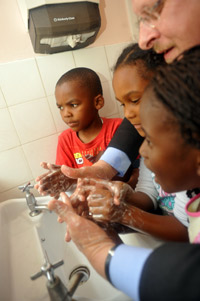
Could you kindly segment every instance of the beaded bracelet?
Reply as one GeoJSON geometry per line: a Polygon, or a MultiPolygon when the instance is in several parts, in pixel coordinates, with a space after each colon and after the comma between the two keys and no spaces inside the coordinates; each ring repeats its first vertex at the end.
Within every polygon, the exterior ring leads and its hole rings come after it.
{"type": "Polygon", "coordinates": [[[109,272],[109,267],[111,259],[114,255],[115,249],[119,246],[118,244],[114,246],[108,251],[108,253],[105,263],[105,273],[108,281],[111,283],[109,272]]]}

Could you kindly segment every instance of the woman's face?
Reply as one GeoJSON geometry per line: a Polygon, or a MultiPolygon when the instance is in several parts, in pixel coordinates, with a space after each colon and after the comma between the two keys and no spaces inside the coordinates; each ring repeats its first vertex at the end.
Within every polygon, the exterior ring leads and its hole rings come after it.
{"type": "Polygon", "coordinates": [[[139,113],[140,104],[140,100],[145,88],[150,81],[142,78],[139,74],[137,65],[127,66],[127,65],[118,68],[114,73],[112,82],[115,95],[116,98],[121,104],[124,108],[124,113],[125,117],[129,120],[136,129],[141,136],[144,136],[144,133],[141,127],[141,123],[139,113]]]}
{"type": "Polygon", "coordinates": [[[143,95],[140,109],[141,121],[142,127],[145,133],[145,139],[140,149],[140,153],[144,160],[145,164],[151,171],[155,173],[155,181],[160,184],[165,191],[169,193],[191,189],[199,187],[200,183],[200,176],[198,176],[198,161],[200,151],[184,143],[184,141],[180,133],[180,130],[175,118],[165,107],[162,103],[157,101],[152,91],[149,88],[143,95]]]}

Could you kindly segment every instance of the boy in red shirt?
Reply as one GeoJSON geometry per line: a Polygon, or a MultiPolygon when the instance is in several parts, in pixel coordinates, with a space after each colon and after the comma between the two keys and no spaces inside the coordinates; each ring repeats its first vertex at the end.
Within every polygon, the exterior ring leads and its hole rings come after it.
{"type": "Polygon", "coordinates": [[[56,165],[66,165],[75,168],[92,165],[99,159],[107,147],[111,139],[122,120],[121,118],[101,118],[99,115],[99,111],[104,105],[104,101],[102,87],[99,77],[92,69],[80,67],[72,69],[61,76],[56,85],[55,92],[56,102],[63,120],[69,128],[60,134],[58,140],[56,160],[56,165]]]}

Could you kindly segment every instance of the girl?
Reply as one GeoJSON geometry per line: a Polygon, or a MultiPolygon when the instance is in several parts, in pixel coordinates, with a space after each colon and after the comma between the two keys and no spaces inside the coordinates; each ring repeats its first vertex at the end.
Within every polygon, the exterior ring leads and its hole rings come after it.
{"type": "MultiPolygon", "coordinates": [[[[114,223],[119,223],[129,227],[152,235],[158,238],[166,240],[187,241],[188,237],[187,227],[188,225],[187,216],[184,209],[188,199],[186,192],[174,193],[167,193],[157,184],[151,171],[145,167],[143,160],[141,158],[140,163],[139,179],[135,191],[129,185],[116,181],[112,183],[100,180],[86,179],[80,180],[77,194],[80,199],[81,189],[85,189],[84,184],[86,184],[88,191],[94,189],[93,185],[97,185],[97,190],[95,194],[91,193],[87,199],[90,213],[95,220],[114,223]],[[163,215],[157,215],[149,212],[156,210],[158,205],[161,209],[163,215]],[[120,196],[117,201],[114,199],[117,191],[120,196]],[[98,186],[104,185],[103,189],[98,186]],[[110,195],[110,191],[115,196],[110,195]]],[[[125,116],[134,126],[141,136],[144,136],[144,132],[141,126],[139,111],[142,96],[145,88],[160,65],[164,65],[163,57],[156,54],[151,50],[144,51],[139,48],[138,44],[133,44],[124,49],[117,62],[114,68],[113,81],[113,87],[115,94],[117,100],[123,105],[125,116]]]]}

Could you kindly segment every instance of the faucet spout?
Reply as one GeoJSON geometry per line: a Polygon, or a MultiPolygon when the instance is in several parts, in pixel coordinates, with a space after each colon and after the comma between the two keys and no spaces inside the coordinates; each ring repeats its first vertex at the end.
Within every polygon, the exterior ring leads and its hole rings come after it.
{"type": "Polygon", "coordinates": [[[26,199],[27,205],[30,210],[29,214],[32,218],[33,217],[39,214],[43,211],[45,210],[49,211],[48,206],[46,204],[42,204],[38,205],[34,195],[33,194],[30,190],[30,189],[34,188],[34,186],[30,184],[30,182],[23,186],[21,186],[17,187],[21,190],[26,193],[26,199]]]}

